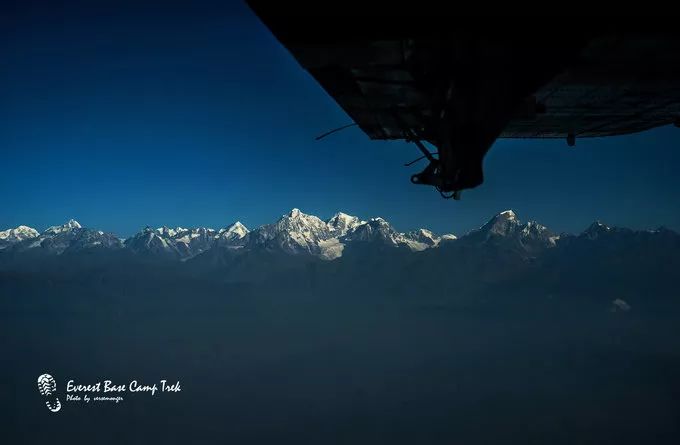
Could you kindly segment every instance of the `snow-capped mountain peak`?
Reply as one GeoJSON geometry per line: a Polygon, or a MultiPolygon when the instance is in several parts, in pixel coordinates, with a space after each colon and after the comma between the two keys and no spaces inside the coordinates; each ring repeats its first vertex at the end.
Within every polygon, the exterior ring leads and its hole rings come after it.
{"type": "Polygon", "coordinates": [[[533,221],[522,223],[513,210],[506,210],[496,215],[480,228],[469,233],[463,238],[467,243],[479,244],[490,243],[496,245],[501,245],[509,249],[513,249],[524,252],[533,252],[548,247],[554,247],[559,238],[544,226],[533,221]]]}
{"type": "Polygon", "coordinates": [[[412,251],[420,251],[435,247],[437,247],[442,239],[429,230],[425,229],[420,229],[406,233],[397,232],[384,218],[376,217],[358,225],[344,237],[340,239],[346,242],[366,242],[377,243],[393,247],[397,247],[406,248],[412,251]]]}
{"type": "Polygon", "coordinates": [[[150,253],[162,255],[177,254],[177,250],[171,247],[168,241],[170,238],[168,232],[157,229],[153,229],[147,225],[142,231],[131,237],[125,240],[125,246],[134,252],[143,253],[150,253]],[[168,235],[168,239],[164,238],[164,233],[168,235]]]}
{"type": "Polygon", "coordinates": [[[250,232],[248,228],[239,221],[238,221],[218,231],[218,236],[223,238],[232,239],[240,239],[246,236],[250,232]]]}
{"type": "Polygon", "coordinates": [[[0,231],[0,240],[13,241],[21,241],[26,239],[33,238],[39,236],[39,232],[31,227],[21,225],[15,228],[2,231],[0,231]]]}
{"type": "Polygon", "coordinates": [[[74,230],[81,229],[82,227],[79,222],[73,219],[71,219],[63,225],[57,226],[53,226],[46,229],[44,233],[49,233],[54,234],[74,230]]]}
{"type": "Polygon", "coordinates": [[[72,229],[77,229],[82,228],[82,227],[79,222],[73,219],[70,219],[65,225],[72,229]]]}
{"type": "Polygon", "coordinates": [[[0,250],[7,248],[11,245],[35,238],[39,237],[39,232],[31,227],[21,225],[15,228],[0,231],[0,250]]]}
{"type": "Polygon", "coordinates": [[[611,230],[611,228],[605,224],[598,220],[598,221],[593,222],[590,227],[591,228],[595,230],[602,230],[607,231],[611,230]]]}
{"type": "Polygon", "coordinates": [[[505,236],[511,233],[521,224],[514,211],[510,210],[506,210],[496,215],[488,221],[485,225],[480,228],[480,230],[493,235],[505,236]]]}
{"type": "Polygon", "coordinates": [[[272,233],[277,233],[283,231],[304,233],[313,236],[323,236],[328,230],[326,223],[316,216],[303,213],[299,209],[294,208],[288,214],[281,217],[276,223],[266,226],[262,226],[274,229],[272,233]]]}
{"type": "Polygon", "coordinates": [[[595,239],[604,234],[611,231],[612,228],[598,220],[592,223],[581,235],[582,236],[589,239],[595,239]]]}
{"type": "Polygon", "coordinates": [[[327,221],[327,225],[334,235],[338,237],[346,235],[350,231],[362,224],[367,223],[356,216],[352,216],[342,212],[338,212],[332,217],[327,221]]]}
{"type": "MultiPolygon", "coordinates": [[[[411,240],[423,245],[417,247],[425,247],[423,248],[433,247],[439,244],[441,238],[439,237],[429,230],[421,228],[417,230],[406,233],[405,236],[406,239],[411,240]]],[[[423,249],[417,249],[420,250],[425,250],[423,249]]]]}
{"type": "Polygon", "coordinates": [[[249,233],[249,246],[263,246],[270,249],[280,249],[289,253],[298,253],[305,252],[319,255],[323,251],[319,243],[333,237],[327,224],[316,216],[305,214],[295,207],[288,214],[283,216],[275,223],[262,226],[249,233]]]}
{"type": "Polygon", "coordinates": [[[292,208],[288,214],[288,216],[291,218],[295,218],[299,217],[302,213],[298,208],[292,208]]]}
{"type": "Polygon", "coordinates": [[[499,213],[494,216],[482,226],[476,230],[472,230],[468,235],[482,236],[486,237],[503,236],[507,236],[515,232],[521,224],[516,214],[513,210],[506,210],[499,213]]]}
{"type": "Polygon", "coordinates": [[[141,253],[146,253],[182,259],[188,259],[209,249],[213,246],[217,235],[214,229],[201,227],[195,228],[186,228],[182,227],[170,228],[164,226],[156,229],[152,229],[147,227],[141,232],[130,238],[125,241],[126,246],[132,250],[141,253]]]}
{"type": "Polygon", "coordinates": [[[509,209],[504,211],[503,211],[498,214],[499,217],[502,217],[509,220],[514,220],[517,218],[515,213],[513,210],[509,209]]]}
{"type": "Polygon", "coordinates": [[[365,242],[372,241],[382,241],[395,246],[400,244],[402,235],[395,231],[389,223],[384,219],[380,217],[375,217],[370,219],[365,223],[357,226],[344,237],[344,240],[349,241],[361,241],[365,242]]]}
{"type": "Polygon", "coordinates": [[[239,221],[237,221],[225,228],[219,230],[216,236],[217,244],[220,246],[232,248],[238,248],[242,247],[247,243],[248,235],[250,234],[250,230],[239,221]]]}
{"type": "Polygon", "coordinates": [[[183,229],[179,227],[176,229],[170,228],[166,226],[155,228],[155,232],[162,236],[173,237],[179,232],[183,230],[183,229]]]}

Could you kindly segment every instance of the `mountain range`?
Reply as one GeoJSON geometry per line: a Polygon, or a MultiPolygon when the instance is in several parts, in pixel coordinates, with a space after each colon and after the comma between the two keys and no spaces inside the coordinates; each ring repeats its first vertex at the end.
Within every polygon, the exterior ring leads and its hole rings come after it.
{"type": "Polygon", "coordinates": [[[73,219],[60,226],[53,226],[41,233],[27,226],[22,226],[0,232],[0,251],[13,252],[24,252],[36,249],[49,254],[60,254],[92,248],[125,249],[143,255],[149,255],[182,260],[192,258],[213,248],[278,251],[290,254],[308,254],[322,259],[331,260],[341,257],[345,246],[352,243],[373,241],[393,247],[419,251],[438,246],[441,242],[455,240],[455,236],[450,234],[438,236],[426,229],[405,233],[398,232],[383,218],[373,218],[368,221],[340,212],[325,221],[313,215],[306,214],[297,209],[293,209],[275,222],[250,230],[238,221],[222,229],[169,227],[146,228],[127,239],[121,239],[112,234],[83,227],[73,219]]]}
{"type": "Polygon", "coordinates": [[[379,217],[366,220],[340,212],[326,221],[295,208],[272,223],[250,230],[238,221],[222,229],[169,227],[145,228],[128,239],[122,239],[110,233],[83,227],[73,219],[62,225],[50,227],[41,233],[34,229],[26,226],[0,231],[0,253],[38,252],[55,255],[95,249],[125,250],[140,255],[186,261],[212,250],[250,252],[262,251],[315,257],[324,260],[334,260],[342,257],[347,248],[394,249],[405,252],[422,252],[450,244],[459,247],[481,246],[515,252],[526,259],[552,248],[567,245],[579,239],[594,240],[604,237],[651,237],[670,234],[677,236],[674,232],[663,228],[650,231],[636,231],[620,228],[612,228],[596,221],[579,235],[564,234],[558,235],[535,221],[521,222],[513,210],[500,212],[479,228],[471,231],[459,238],[452,234],[437,235],[426,228],[404,233],[398,231],[387,221],[379,217]]]}
{"type": "MultiPolygon", "coordinates": [[[[677,405],[669,401],[680,392],[679,288],[680,234],[666,229],[636,231],[595,222],[579,234],[557,234],[537,222],[524,222],[511,210],[500,212],[478,228],[460,236],[437,235],[425,229],[402,233],[382,218],[361,218],[340,213],[326,220],[293,209],[274,222],[252,230],[237,222],[221,229],[174,227],[146,228],[126,239],[84,227],[73,220],[40,232],[25,226],[0,232],[0,329],[6,366],[5,387],[21,389],[14,398],[18,420],[50,416],[37,392],[26,398],[21,385],[49,370],[64,386],[72,374],[84,382],[97,382],[103,375],[152,382],[164,377],[181,378],[184,392],[162,396],[167,404],[150,397],[125,396],[124,406],[96,409],[65,403],[64,415],[79,416],[89,439],[111,424],[110,412],[123,416],[114,420],[124,422],[142,412],[154,413],[153,426],[175,418],[209,421],[207,431],[229,418],[259,434],[265,424],[277,429],[260,443],[279,442],[282,424],[306,431],[320,414],[344,424],[332,432],[344,440],[353,428],[374,443],[376,429],[403,427],[387,443],[451,443],[457,440],[439,440],[443,431],[455,439],[457,431],[467,432],[458,443],[500,443],[527,431],[526,424],[537,428],[514,442],[567,443],[584,430],[592,443],[644,443],[647,437],[677,444],[677,405]]],[[[330,421],[315,424],[320,437],[329,437],[330,421]]],[[[202,442],[193,429],[184,442],[202,442]]]]}

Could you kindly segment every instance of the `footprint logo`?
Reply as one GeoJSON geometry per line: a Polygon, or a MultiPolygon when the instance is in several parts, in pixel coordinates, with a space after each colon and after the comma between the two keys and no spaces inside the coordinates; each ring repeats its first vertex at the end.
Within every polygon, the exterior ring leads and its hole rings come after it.
{"type": "Polygon", "coordinates": [[[56,391],[56,382],[54,378],[49,374],[43,374],[39,376],[37,381],[38,385],[38,389],[40,393],[46,400],[46,405],[48,409],[52,412],[58,412],[61,408],[61,404],[55,393],[56,391]]]}

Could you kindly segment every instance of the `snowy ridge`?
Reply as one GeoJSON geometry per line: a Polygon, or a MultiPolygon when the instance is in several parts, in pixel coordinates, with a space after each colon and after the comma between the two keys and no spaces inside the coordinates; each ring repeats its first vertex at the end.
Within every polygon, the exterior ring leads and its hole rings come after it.
{"type": "Polygon", "coordinates": [[[147,228],[124,240],[103,232],[83,228],[76,220],[70,220],[63,225],[50,227],[40,234],[35,230],[24,226],[0,232],[0,248],[12,246],[17,250],[25,250],[40,247],[46,248],[51,253],[61,254],[70,248],[85,248],[97,246],[114,247],[124,247],[136,253],[185,260],[196,256],[213,248],[242,249],[261,249],[295,255],[300,254],[312,255],[329,261],[341,257],[347,245],[356,242],[373,243],[416,251],[437,247],[441,241],[451,241],[457,238],[449,233],[440,237],[425,228],[405,233],[398,232],[385,220],[379,217],[366,220],[341,212],[337,213],[325,221],[316,216],[304,213],[300,209],[294,208],[275,222],[261,226],[251,231],[239,221],[221,229],[172,227],[147,228]]]}
{"type": "Polygon", "coordinates": [[[200,254],[210,249],[218,243],[223,246],[232,246],[236,247],[249,231],[240,221],[218,231],[210,228],[186,228],[178,227],[174,228],[162,227],[155,229],[148,227],[125,241],[125,246],[134,252],[185,260],[200,254]]]}
{"type": "Polygon", "coordinates": [[[123,246],[121,240],[113,235],[100,231],[84,228],[76,221],[72,219],[62,225],[49,227],[40,235],[36,230],[25,226],[21,226],[1,233],[10,233],[7,237],[3,238],[5,250],[22,251],[39,248],[53,254],[61,254],[68,252],[96,248],[119,248],[123,246]]]}
{"type": "Polygon", "coordinates": [[[71,218],[68,222],[60,226],[52,226],[45,230],[44,234],[57,234],[62,233],[69,232],[75,229],[80,229],[83,227],[78,222],[71,218]]]}
{"type": "MultiPolygon", "coordinates": [[[[514,211],[506,210],[497,214],[478,229],[473,230],[459,239],[453,234],[438,235],[424,228],[407,232],[398,232],[386,219],[375,217],[367,220],[341,212],[325,220],[294,208],[275,222],[261,226],[251,231],[239,221],[218,230],[202,227],[190,228],[165,226],[156,228],[148,227],[123,241],[112,234],[83,227],[73,219],[62,225],[49,227],[43,233],[26,226],[0,231],[0,251],[11,252],[38,249],[54,254],[93,248],[123,248],[136,253],[182,260],[189,259],[213,249],[263,250],[294,255],[310,255],[326,260],[341,258],[349,246],[360,245],[370,248],[379,246],[417,252],[438,248],[452,243],[470,246],[479,246],[484,244],[522,251],[530,254],[572,239],[570,235],[559,236],[535,221],[521,222],[514,211]]],[[[596,221],[578,237],[594,240],[607,234],[620,233],[623,229],[611,228],[596,221]]]]}

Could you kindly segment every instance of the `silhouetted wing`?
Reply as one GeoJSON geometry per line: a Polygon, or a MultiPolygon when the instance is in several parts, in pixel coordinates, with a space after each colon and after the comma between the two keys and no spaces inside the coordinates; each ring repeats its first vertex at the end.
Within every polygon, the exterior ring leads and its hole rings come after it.
{"type": "Polygon", "coordinates": [[[421,174],[412,176],[412,182],[433,185],[442,191],[456,191],[482,183],[482,159],[496,138],[567,138],[571,146],[576,138],[632,133],[675,122],[680,116],[680,39],[676,33],[650,32],[644,28],[634,32],[622,23],[609,26],[593,22],[574,26],[516,18],[508,21],[513,27],[488,31],[483,17],[419,16],[337,16],[335,8],[295,17],[282,13],[270,2],[250,1],[250,5],[281,42],[371,139],[427,140],[438,148],[439,158],[421,174]]]}

